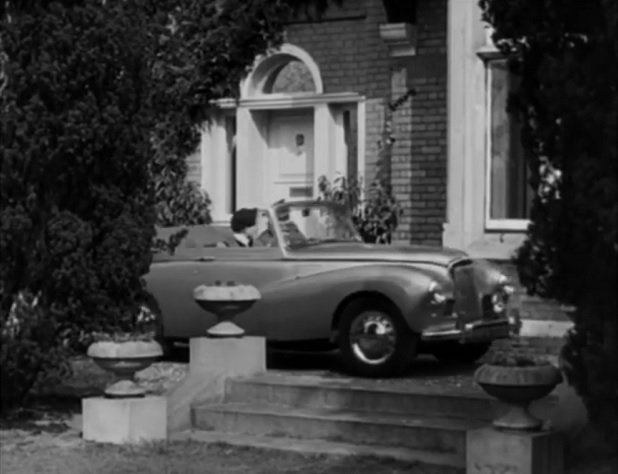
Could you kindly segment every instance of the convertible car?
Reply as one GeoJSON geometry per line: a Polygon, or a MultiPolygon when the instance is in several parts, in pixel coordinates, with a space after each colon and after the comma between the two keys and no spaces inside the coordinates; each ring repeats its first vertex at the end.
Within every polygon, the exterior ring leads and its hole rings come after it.
{"type": "MultiPolygon", "coordinates": [[[[215,318],[201,310],[193,299],[193,288],[203,284],[212,284],[216,281],[255,285],[263,297],[252,307],[235,320],[250,335],[264,336],[270,345],[302,350],[338,350],[344,367],[353,374],[369,377],[383,377],[395,375],[405,369],[418,353],[431,353],[443,362],[473,362],[487,352],[493,340],[509,337],[519,321],[510,300],[514,288],[496,266],[484,260],[472,260],[464,252],[446,248],[363,244],[344,207],[324,201],[281,202],[259,212],[258,231],[271,237],[250,248],[229,245],[231,235],[229,230],[212,226],[193,227],[173,254],[163,253],[156,255],[146,280],[159,316],[158,337],[166,350],[195,336],[204,336],[207,328],[215,323],[215,318]]],[[[160,236],[165,237],[176,229],[162,229],[160,236]]]]}

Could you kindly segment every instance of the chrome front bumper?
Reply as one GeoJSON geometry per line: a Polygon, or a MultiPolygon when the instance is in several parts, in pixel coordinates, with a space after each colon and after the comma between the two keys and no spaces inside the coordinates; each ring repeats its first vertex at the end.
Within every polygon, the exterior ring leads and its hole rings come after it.
{"type": "Polygon", "coordinates": [[[462,343],[491,341],[497,339],[503,339],[518,334],[521,326],[521,322],[518,310],[512,310],[507,318],[496,320],[480,320],[465,324],[461,327],[457,328],[455,323],[450,329],[443,326],[439,328],[429,328],[421,333],[421,340],[427,342],[450,341],[456,341],[462,343]]]}

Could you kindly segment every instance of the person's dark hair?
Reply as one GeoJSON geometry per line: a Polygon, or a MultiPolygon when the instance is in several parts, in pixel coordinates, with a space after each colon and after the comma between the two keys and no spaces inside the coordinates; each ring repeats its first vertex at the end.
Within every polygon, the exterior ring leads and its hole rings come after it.
{"type": "Polygon", "coordinates": [[[247,209],[249,208],[243,208],[234,212],[230,224],[231,228],[234,233],[239,233],[246,229],[255,225],[257,218],[257,208],[247,209]]]}

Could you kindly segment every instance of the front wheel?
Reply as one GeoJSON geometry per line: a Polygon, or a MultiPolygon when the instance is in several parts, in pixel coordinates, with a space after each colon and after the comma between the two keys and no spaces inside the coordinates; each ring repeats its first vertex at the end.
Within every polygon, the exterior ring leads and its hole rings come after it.
{"type": "Polygon", "coordinates": [[[470,364],[475,362],[485,355],[489,350],[491,346],[491,342],[473,343],[464,344],[456,342],[442,343],[432,350],[433,355],[441,362],[446,363],[453,364],[457,363],[462,364],[470,364]]]}
{"type": "Polygon", "coordinates": [[[374,301],[370,298],[362,298],[351,302],[344,310],[339,325],[339,344],[341,359],[345,369],[352,374],[364,377],[386,377],[398,375],[406,369],[414,358],[417,352],[418,335],[412,332],[401,316],[398,309],[392,304],[384,301],[374,301]]]}

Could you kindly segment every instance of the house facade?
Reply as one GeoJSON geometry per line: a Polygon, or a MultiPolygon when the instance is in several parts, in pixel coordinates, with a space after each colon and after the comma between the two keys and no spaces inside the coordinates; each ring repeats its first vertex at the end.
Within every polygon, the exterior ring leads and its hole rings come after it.
{"type": "MultiPolygon", "coordinates": [[[[368,182],[375,176],[385,127],[389,127],[394,141],[390,161],[392,189],[404,212],[396,236],[397,241],[462,248],[474,256],[504,262],[505,270],[513,271],[509,258],[523,240],[532,193],[527,183],[526,171],[516,121],[506,113],[507,95],[514,80],[492,42],[487,26],[482,22],[477,0],[346,0],[341,8],[334,6],[320,19],[305,14],[289,24],[282,48],[256,60],[254,68],[242,84],[240,101],[222,101],[220,113],[204,132],[200,149],[190,160],[190,175],[211,195],[213,220],[228,223],[230,213],[237,208],[271,203],[279,199],[304,199],[317,195],[317,182],[320,175],[333,179],[337,174],[361,176],[368,182]],[[396,111],[388,106],[397,103],[396,111]]],[[[556,308],[540,301],[526,300],[529,317],[556,317],[556,308]]]]}

